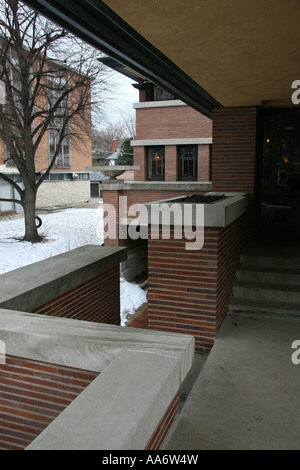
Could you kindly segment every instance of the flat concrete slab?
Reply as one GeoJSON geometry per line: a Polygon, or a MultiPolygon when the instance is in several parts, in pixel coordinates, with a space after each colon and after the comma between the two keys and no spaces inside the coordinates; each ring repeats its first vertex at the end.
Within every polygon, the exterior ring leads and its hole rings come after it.
{"type": "Polygon", "coordinates": [[[300,450],[300,364],[292,363],[292,354],[297,351],[291,347],[293,342],[300,339],[300,321],[248,315],[228,315],[224,322],[213,347],[185,403],[174,431],[165,444],[164,449],[206,450],[300,450]]]}

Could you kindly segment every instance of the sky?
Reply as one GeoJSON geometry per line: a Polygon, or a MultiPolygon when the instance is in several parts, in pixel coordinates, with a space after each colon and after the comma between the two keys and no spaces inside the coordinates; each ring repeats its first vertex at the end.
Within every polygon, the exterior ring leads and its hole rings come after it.
{"type": "Polygon", "coordinates": [[[120,73],[113,71],[112,74],[112,80],[114,84],[113,89],[111,95],[111,100],[108,101],[104,107],[104,111],[108,121],[114,123],[121,121],[123,116],[127,117],[134,113],[133,104],[139,102],[139,91],[132,86],[134,82],[133,80],[125,76],[120,73]]]}

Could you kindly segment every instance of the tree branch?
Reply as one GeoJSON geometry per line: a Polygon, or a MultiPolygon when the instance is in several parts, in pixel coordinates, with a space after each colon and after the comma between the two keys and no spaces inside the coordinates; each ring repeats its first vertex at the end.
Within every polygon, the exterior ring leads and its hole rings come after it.
{"type": "Polygon", "coordinates": [[[24,206],[24,205],[22,201],[14,198],[8,199],[0,197],[0,201],[5,202],[11,202],[20,204],[23,208],[24,206]]]}
{"type": "Polygon", "coordinates": [[[0,173],[0,178],[4,180],[4,181],[8,183],[17,191],[21,198],[23,197],[24,192],[20,187],[15,181],[5,174],[1,172],[0,173]]]}

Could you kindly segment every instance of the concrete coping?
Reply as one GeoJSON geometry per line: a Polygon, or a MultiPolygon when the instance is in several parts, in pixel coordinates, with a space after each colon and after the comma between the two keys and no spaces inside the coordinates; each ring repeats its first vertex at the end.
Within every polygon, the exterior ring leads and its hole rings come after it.
{"type": "Polygon", "coordinates": [[[7,354],[76,368],[102,372],[123,350],[134,350],[160,354],[175,358],[180,361],[180,376],[183,380],[189,370],[194,353],[194,336],[146,329],[140,329],[73,319],[40,315],[31,313],[0,308],[0,340],[5,341],[7,354]]]}
{"type": "Polygon", "coordinates": [[[144,450],[161,419],[177,393],[180,385],[178,362],[173,358],[159,355],[132,351],[126,351],[120,355],[28,446],[25,450],[144,450]]]}
{"type": "Polygon", "coordinates": [[[180,202],[186,196],[178,196],[149,203],[141,204],[138,217],[138,224],[136,217],[122,217],[120,221],[120,225],[125,226],[132,224],[139,225],[141,227],[146,227],[151,225],[152,228],[156,226],[158,219],[162,228],[163,226],[184,227],[186,222],[185,215],[186,207],[191,208],[189,224],[193,227],[199,226],[199,224],[204,227],[218,227],[222,228],[227,226],[247,211],[248,203],[248,194],[239,192],[234,193],[228,192],[209,192],[205,195],[224,195],[224,198],[212,203],[203,203],[195,204],[180,202]],[[196,208],[197,206],[203,210],[202,215],[196,208]],[[159,219],[156,216],[158,211],[159,219]]]}
{"type": "Polygon", "coordinates": [[[89,449],[101,450],[144,449],[168,407],[176,395],[193,362],[195,341],[193,336],[174,333],[137,329],[55,317],[46,317],[36,314],[0,309],[0,340],[6,344],[6,354],[60,365],[102,372],[26,449],[30,450],[89,449]]]}
{"type": "Polygon", "coordinates": [[[212,137],[200,137],[198,138],[169,138],[153,139],[149,139],[131,140],[131,147],[143,147],[152,145],[154,146],[165,145],[163,146],[192,145],[208,145],[212,144],[212,137]]]}
{"type": "Polygon", "coordinates": [[[112,181],[109,180],[101,182],[101,187],[103,191],[108,190],[141,191],[198,191],[203,192],[210,191],[212,186],[212,182],[169,182],[147,181],[132,181],[130,182],[126,181],[117,183],[116,180],[113,184],[112,181]]]}
{"type": "MultiPolygon", "coordinates": [[[[248,194],[240,192],[207,192],[206,196],[224,196],[224,198],[212,203],[203,203],[199,204],[203,207],[204,213],[203,212],[204,220],[204,227],[218,227],[222,228],[227,226],[247,211],[248,203],[248,194]]],[[[177,203],[181,207],[183,216],[184,214],[184,206],[191,205],[191,203],[186,203],[179,201],[186,196],[182,196],[156,202],[159,204],[164,203],[162,211],[168,212],[168,210],[173,204],[177,203]]],[[[193,210],[192,215],[192,226],[197,226],[196,214],[196,210],[193,210]]],[[[156,203],[151,203],[147,206],[151,208],[151,205],[156,203]]],[[[193,209],[198,205],[193,203],[193,209]]]]}
{"type": "Polygon", "coordinates": [[[148,108],[167,107],[174,107],[183,106],[187,107],[188,105],[182,101],[177,99],[178,100],[174,99],[175,100],[164,100],[150,101],[134,103],[133,106],[134,109],[144,109],[148,108]]]}
{"type": "Polygon", "coordinates": [[[101,274],[118,265],[127,258],[126,248],[120,247],[108,247],[97,245],[87,245],[23,267],[0,275],[0,308],[5,308],[14,310],[27,311],[60,295],[101,274]]]}

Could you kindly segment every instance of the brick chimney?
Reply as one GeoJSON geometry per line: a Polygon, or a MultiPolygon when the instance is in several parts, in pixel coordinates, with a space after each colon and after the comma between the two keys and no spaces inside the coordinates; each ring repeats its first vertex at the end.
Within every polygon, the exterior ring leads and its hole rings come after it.
{"type": "Polygon", "coordinates": [[[113,153],[116,152],[117,148],[117,142],[116,138],[113,138],[113,145],[112,149],[113,153]]]}

